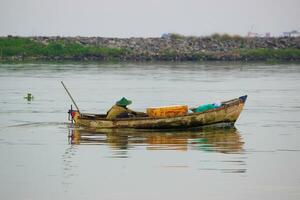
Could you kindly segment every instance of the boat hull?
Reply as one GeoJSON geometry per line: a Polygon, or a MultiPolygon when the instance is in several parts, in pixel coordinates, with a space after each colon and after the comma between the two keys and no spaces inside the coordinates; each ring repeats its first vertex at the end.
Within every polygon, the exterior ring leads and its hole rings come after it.
{"type": "Polygon", "coordinates": [[[226,102],[222,102],[222,106],[214,109],[203,112],[197,113],[193,113],[182,116],[171,117],[153,118],[146,117],[128,118],[110,120],[103,117],[104,115],[101,117],[91,114],[80,114],[75,111],[73,118],[76,124],[80,126],[98,129],[123,129],[127,128],[134,129],[180,129],[201,127],[208,126],[233,126],[243,109],[247,96],[243,96],[226,102]]]}

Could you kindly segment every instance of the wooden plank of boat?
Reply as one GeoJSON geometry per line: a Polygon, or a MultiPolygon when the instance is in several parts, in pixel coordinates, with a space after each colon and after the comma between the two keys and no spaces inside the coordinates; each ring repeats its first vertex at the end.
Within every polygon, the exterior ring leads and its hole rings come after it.
{"type": "Polygon", "coordinates": [[[207,126],[233,126],[235,122],[238,118],[243,109],[247,96],[247,95],[227,101],[223,102],[220,107],[202,112],[196,113],[190,113],[183,116],[167,117],[154,118],[148,117],[119,118],[111,120],[112,119],[105,119],[106,115],[88,114],[80,113],[77,111],[71,111],[72,113],[73,119],[77,125],[96,129],[159,129],[176,129],[191,128],[207,126]]]}

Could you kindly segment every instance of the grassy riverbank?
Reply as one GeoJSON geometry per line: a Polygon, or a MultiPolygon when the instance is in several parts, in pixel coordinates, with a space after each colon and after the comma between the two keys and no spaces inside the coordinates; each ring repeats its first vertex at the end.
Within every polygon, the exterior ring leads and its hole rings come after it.
{"type": "MultiPolygon", "coordinates": [[[[47,42],[38,41],[31,38],[11,37],[2,37],[0,40],[0,60],[5,61],[41,60],[50,61],[62,61],[66,60],[79,61],[205,61],[209,60],[216,61],[267,61],[271,60],[288,61],[300,61],[300,48],[249,48],[241,47],[222,50],[222,49],[213,50],[209,49],[207,50],[203,49],[198,51],[190,51],[190,52],[174,50],[171,48],[167,49],[159,49],[155,52],[147,51],[135,51],[129,48],[115,48],[107,47],[95,44],[83,44],[74,40],[69,40],[65,38],[52,40],[47,40],[47,42]]],[[[211,40],[217,42],[227,40],[243,40],[240,38],[233,38],[212,36],[211,40]]],[[[170,38],[176,42],[183,38],[170,38]]]]}
{"type": "Polygon", "coordinates": [[[184,60],[191,61],[300,61],[300,49],[296,49],[292,48],[284,49],[256,48],[258,49],[237,49],[230,51],[223,52],[221,51],[213,52],[215,51],[188,53],[190,54],[181,54],[177,52],[173,52],[171,51],[162,53],[160,59],[167,61],[186,61],[184,60]]]}
{"type": "Polygon", "coordinates": [[[0,58],[3,60],[8,60],[31,59],[36,60],[43,59],[47,60],[56,59],[80,59],[84,56],[89,57],[96,57],[102,60],[111,60],[118,59],[126,54],[126,50],[123,49],[99,47],[90,45],[84,45],[73,42],[67,42],[63,40],[46,43],[46,44],[34,41],[28,38],[17,38],[0,38],[0,58]]]}

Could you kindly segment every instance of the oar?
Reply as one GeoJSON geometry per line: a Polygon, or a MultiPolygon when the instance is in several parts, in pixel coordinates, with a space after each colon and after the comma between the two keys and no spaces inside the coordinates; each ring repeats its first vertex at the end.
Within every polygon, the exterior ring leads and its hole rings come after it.
{"type": "Polygon", "coordinates": [[[61,83],[66,91],[70,98],[74,104],[79,113],[80,113],[80,111],[78,107],[70,93],[63,82],[62,80],[61,83]]]}

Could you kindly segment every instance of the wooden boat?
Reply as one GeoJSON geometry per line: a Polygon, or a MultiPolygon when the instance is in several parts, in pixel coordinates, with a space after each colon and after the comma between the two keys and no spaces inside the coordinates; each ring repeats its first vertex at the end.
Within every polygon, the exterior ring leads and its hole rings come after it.
{"type": "Polygon", "coordinates": [[[165,129],[185,129],[189,128],[210,127],[227,127],[233,126],[243,109],[247,96],[246,95],[231,100],[222,102],[220,107],[209,110],[203,112],[193,113],[189,113],[185,115],[181,116],[169,117],[136,117],[129,118],[107,119],[105,114],[99,114],[81,113],[75,110],[69,110],[69,114],[70,113],[75,123],[80,126],[85,127],[96,129],[106,129],[110,130],[117,129],[146,129],[150,130],[165,129]]]}

